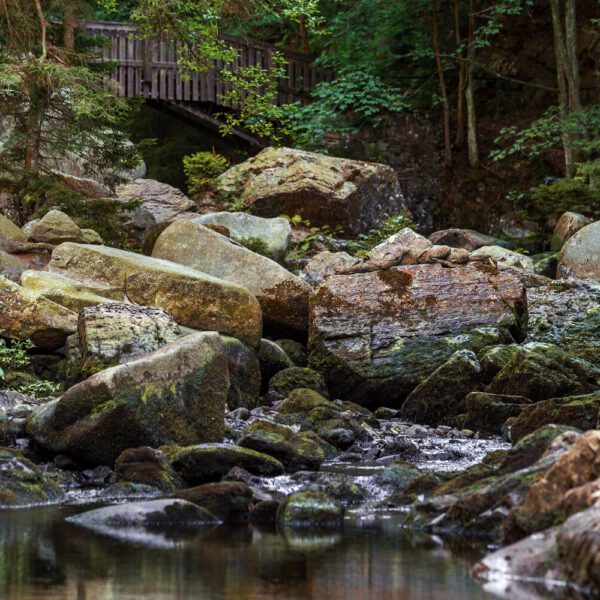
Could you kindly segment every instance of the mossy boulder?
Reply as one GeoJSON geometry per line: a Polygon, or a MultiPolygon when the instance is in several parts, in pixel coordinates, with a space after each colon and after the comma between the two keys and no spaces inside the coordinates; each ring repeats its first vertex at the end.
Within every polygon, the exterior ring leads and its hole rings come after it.
{"type": "Polygon", "coordinates": [[[366,405],[400,406],[409,393],[459,350],[481,351],[484,347],[523,339],[525,333],[527,313],[524,287],[514,275],[480,263],[475,263],[452,268],[431,264],[419,264],[369,272],[331,276],[311,296],[309,344],[311,367],[323,373],[331,392],[337,396],[366,405]]]}
{"type": "Polygon", "coordinates": [[[260,345],[258,357],[259,358],[260,370],[262,381],[266,384],[274,375],[283,370],[294,366],[293,362],[283,349],[277,343],[267,339],[262,339],[260,345]]]}
{"type": "Polygon", "coordinates": [[[188,501],[215,515],[221,522],[234,524],[247,522],[253,501],[253,494],[251,488],[242,482],[220,482],[218,483],[208,483],[176,492],[175,497],[188,501]]]}
{"type": "Polygon", "coordinates": [[[116,460],[113,481],[117,483],[127,482],[151,486],[167,494],[184,487],[184,481],[173,468],[163,452],[146,446],[137,448],[130,448],[121,453],[116,460]]]}
{"type": "Polygon", "coordinates": [[[279,524],[285,527],[315,529],[340,529],[343,525],[344,510],[341,504],[323,492],[313,491],[307,491],[292,494],[280,505],[277,515],[277,520],[279,524]]]}
{"type": "Polygon", "coordinates": [[[164,446],[160,449],[166,454],[173,468],[185,481],[189,485],[193,486],[218,481],[234,467],[239,467],[254,475],[263,476],[276,476],[284,473],[284,467],[278,460],[267,454],[243,447],[221,443],[212,443],[185,447],[169,446],[164,446]]]}
{"type": "Polygon", "coordinates": [[[32,505],[60,501],[64,495],[59,485],[48,476],[37,466],[15,449],[0,447],[0,508],[32,505]]]}
{"type": "Polygon", "coordinates": [[[451,421],[458,415],[466,412],[465,398],[470,392],[479,387],[481,368],[476,356],[471,350],[459,350],[437,369],[422,383],[411,392],[401,407],[401,416],[405,419],[420,423],[435,425],[451,421]]]}
{"type": "Polygon", "coordinates": [[[120,288],[132,303],[163,308],[181,325],[201,330],[214,331],[237,338],[252,348],[257,348],[260,342],[262,327],[262,314],[257,300],[251,292],[242,287],[174,263],[104,246],[64,243],[54,249],[48,269],[75,279],[92,280],[120,288]]]}
{"type": "Polygon", "coordinates": [[[258,405],[261,386],[261,376],[259,359],[255,351],[249,348],[238,339],[228,336],[221,336],[224,351],[228,359],[229,379],[230,385],[227,400],[227,405],[230,410],[242,407],[250,409],[254,408],[258,405]]]}
{"type": "Polygon", "coordinates": [[[26,234],[15,224],[7,218],[2,214],[0,214],[0,236],[13,240],[24,242],[27,240],[26,234]]]}
{"type": "Polygon", "coordinates": [[[510,418],[518,416],[521,412],[523,408],[531,404],[530,400],[522,396],[514,396],[486,393],[488,392],[472,392],[465,398],[466,410],[465,426],[470,429],[488,434],[501,434],[502,425],[510,418]]]}
{"type": "Polygon", "coordinates": [[[396,491],[402,491],[423,475],[423,471],[420,468],[413,464],[402,461],[395,461],[385,467],[379,476],[381,483],[393,485],[396,491]]]}
{"type": "Polygon", "coordinates": [[[77,314],[72,311],[30,291],[7,279],[0,276],[0,329],[4,337],[21,340],[31,340],[39,350],[55,350],[64,345],[67,337],[75,332],[77,327],[77,314]]]}
{"type": "Polygon", "coordinates": [[[85,237],[80,227],[65,213],[59,210],[52,209],[41,218],[32,223],[27,229],[28,241],[33,242],[57,245],[64,242],[72,242],[85,243],[85,237]]]}
{"type": "Polygon", "coordinates": [[[491,393],[524,396],[534,401],[555,397],[582,394],[598,388],[600,383],[600,368],[580,359],[574,358],[565,351],[555,345],[535,342],[531,342],[522,346],[514,347],[512,356],[494,377],[487,389],[491,393]]]}
{"type": "Polygon", "coordinates": [[[268,385],[269,397],[273,401],[287,398],[292,391],[296,389],[310,389],[324,396],[329,396],[327,386],[322,374],[310,368],[290,367],[279,372],[271,378],[268,385]]]}
{"type": "Polygon", "coordinates": [[[112,465],[121,452],[128,448],[143,446],[157,447],[166,444],[191,445],[196,443],[222,441],[224,433],[224,410],[229,387],[227,358],[219,335],[213,331],[190,335],[166,346],[155,352],[100,372],[71,388],[58,400],[47,404],[31,418],[28,424],[28,431],[38,444],[51,451],[68,455],[83,463],[112,465]]]}
{"type": "Polygon", "coordinates": [[[339,407],[314,390],[305,388],[299,388],[291,391],[288,397],[279,404],[276,409],[278,413],[285,415],[301,415],[305,417],[315,408],[325,407],[335,411],[339,411],[339,407]]]}
{"type": "Polygon", "coordinates": [[[555,278],[558,261],[558,254],[555,252],[546,252],[531,256],[533,263],[534,270],[536,274],[551,278],[555,278]]]}
{"type": "Polygon", "coordinates": [[[169,226],[157,239],[152,254],[154,258],[162,259],[183,265],[230,283],[241,286],[251,291],[257,298],[263,313],[265,329],[274,334],[306,337],[308,325],[308,300],[311,290],[309,285],[274,261],[248,249],[217,232],[194,221],[178,220],[169,226]]]}
{"type": "Polygon", "coordinates": [[[576,396],[549,399],[532,404],[524,408],[520,414],[511,424],[510,433],[513,443],[517,442],[530,433],[544,425],[552,424],[563,425],[576,428],[584,431],[597,428],[598,422],[598,416],[600,408],[600,391],[594,393],[576,396]]]}
{"type": "Polygon", "coordinates": [[[292,428],[282,425],[258,419],[247,428],[238,443],[242,447],[247,448],[270,455],[279,460],[284,466],[287,471],[292,472],[305,469],[310,470],[318,470],[325,457],[325,453],[322,447],[315,441],[309,437],[295,432],[292,428]]]}
{"type": "Polygon", "coordinates": [[[288,339],[279,339],[275,342],[280,346],[293,362],[294,366],[301,367],[308,367],[308,354],[306,346],[296,340],[288,339]]]}
{"type": "Polygon", "coordinates": [[[57,273],[52,273],[47,271],[27,270],[21,275],[20,282],[21,286],[52,301],[78,313],[84,308],[112,301],[122,302],[125,298],[124,292],[116,287],[93,282],[78,281],[57,273]]]}

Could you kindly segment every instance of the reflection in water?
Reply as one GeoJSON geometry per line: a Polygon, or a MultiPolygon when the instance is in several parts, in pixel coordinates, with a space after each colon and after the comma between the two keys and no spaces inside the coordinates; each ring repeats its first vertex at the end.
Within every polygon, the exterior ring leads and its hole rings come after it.
{"type": "Polygon", "coordinates": [[[3,543],[0,553],[0,596],[13,600],[50,599],[107,600],[177,598],[261,600],[266,599],[364,600],[369,599],[469,600],[493,597],[477,586],[469,577],[469,567],[477,558],[476,551],[463,548],[460,559],[432,537],[410,535],[401,529],[396,518],[347,521],[345,533],[320,535],[303,532],[260,530],[253,527],[205,527],[181,540],[176,547],[165,550],[116,541],[64,522],[64,517],[84,509],[80,507],[45,507],[18,511],[0,511],[0,531],[3,543]]]}

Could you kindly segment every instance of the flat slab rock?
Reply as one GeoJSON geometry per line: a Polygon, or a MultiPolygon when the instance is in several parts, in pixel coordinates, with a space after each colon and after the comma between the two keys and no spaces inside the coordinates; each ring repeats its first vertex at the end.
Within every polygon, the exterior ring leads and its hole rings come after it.
{"type": "Polygon", "coordinates": [[[367,404],[400,401],[416,386],[461,347],[477,351],[487,345],[512,337],[520,341],[525,335],[527,309],[524,287],[515,276],[491,266],[477,263],[454,268],[445,268],[439,265],[413,265],[366,273],[332,276],[311,296],[309,336],[310,365],[324,373],[331,391],[342,397],[367,404]]]}

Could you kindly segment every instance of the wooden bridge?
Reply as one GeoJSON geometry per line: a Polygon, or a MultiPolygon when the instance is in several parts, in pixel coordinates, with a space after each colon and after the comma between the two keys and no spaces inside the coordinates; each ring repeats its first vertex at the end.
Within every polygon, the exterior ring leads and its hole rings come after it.
{"type": "MultiPolygon", "coordinates": [[[[238,107],[222,100],[227,88],[216,74],[223,65],[215,60],[214,68],[202,73],[193,73],[183,78],[177,64],[176,48],[173,43],[157,40],[144,40],[135,37],[136,27],[128,24],[109,22],[85,22],[81,26],[87,34],[109,38],[110,43],[100,49],[100,61],[113,61],[117,64],[112,77],[118,84],[118,95],[122,97],[142,96],[147,99],[175,103],[185,108],[202,103],[208,103],[229,108],[234,110],[238,107]]],[[[314,67],[310,56],[292,51],[277,49],[273,46],[223,34],[222,39],[238,50],[237,63],[241,66],[259,65],[266,69],[271,66],[274,52],[279,52],[287,58],[286,77],[279,79],[277,103],[282,104],[307,101],[309,92],[321,81],[329,80],[331,76],[328,72],[314,67]]]]}

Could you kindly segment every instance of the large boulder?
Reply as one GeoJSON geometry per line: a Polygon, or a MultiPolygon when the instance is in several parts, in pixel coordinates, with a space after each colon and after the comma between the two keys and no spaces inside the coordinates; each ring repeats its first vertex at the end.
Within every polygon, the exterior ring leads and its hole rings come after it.
{"type": "Polygon", "coordinates": [[[171,316],[161,308],[134,305],[114,302],[85,308],[79,314],[77,331],[82,360],[82,370],[90,374],[129,360],[136,356],[150,353],[179,338],[182,334],[180,327],[171,316]]]}
{"type": "Polygon", "coordinates": [[[562,249],[559,259],[557,274],[559,278],[565,278],[572,277],[582,279],[591,279],[595,281],[600,281],[600,221],[597,221],[584,227],[575,233],[565,244],[562,249]]]}
{"type": "Polygon", "coordinates": [[[129,218],[125,225],[129,229],[131,236],[140,243],[144,242],[148,236],[153,236],[164,227],[177,219],[184,218],[194,218],[198,216],[196,204],[179,190],[167,184],[149,179],[137,179],[116,188],[116,199],[126,205],[133,203],[137,205],[129,213],[129,218]]]}
{"type": "Polygon", "coordinates": [[[83,308],[111,301],[124,301],[124,291],[114,286],[106,285],[91,281],[78,281],[57,273],[52,273],[47,271],[27,270],[21,274],[20,283],[22,287],[76,312],[80,312],[83,308]]]}
{"type": "Polygon", "coordinates": [[[280,507],[277,514],[277,520],[282,526],[297,528],[304,528],[312,530],[319,529],[341,528],[343,524],[344,510],[340,503],[323,492],[315,491],[306,491],[290,495],[280,507]]]}
{"type": "Polygon", "coordinates": [[[253,239],[260,239],[265,245],[267,255],[274,260],[280,261],[284,258],[289,246],[291,238],[291,226],[288,220],[281,218],[262,218],[242,212],[217,212],[203,215],[195,218],[194,222],[204,225],[218,225],[226,228],[229,233],[229,237],[243,244],[253,239]]]}
{"type": "Polygon", "coordinates": [[[27,262],[18,258],[18,257],[8,253],[0,249],[0,276],[4,277],[10,280],[18,283],[22,273],[29,268],[27,262]]]}
{"type": "Polygon", "coordinates": [[[28,432],[41,446],[58,453],[66,454],[84,463],[111,465],[124,449],[140,446],[156,447],[167,444],[185,445],[222,441],[224,433],[224,410],[229,387],[227,358],[219,335],[212,332],[192,334],[168,345],[155,352],[100,372],[69,389],[61,398],[46,405],[32,417],[28,425],[28,432]]]}
{"type": "Polygon", "coordinates": [[[412,265],[365,273],[332,276],[317,289],[311,299],[309,341],[311,366],[324,373],[331,392],[336,396],[363,403],[389,405],[404,400],[409,393],[457,350],[468,349],[476,352],[500,339],[522,339],[525,332],[527,313],[524,287],[515,276],[490,266],[478,263],[446,269],[440,265],[412,265]]]}
{"type": "Polygon", "coordinates": [[[261,375],[259,359],[256,353],[237,339],[227,336],[221,336],[224,350],[228,360],[230,386],[227,401],[227,407],[231,410],[242,407],[250,409],[255,408],[258,404],[261,387],[261,375]]]}
{"type": "Polygon", "coordinates": [[[453,228],[442,230],[435,232],[429,236],[429,240],[434,244],[439,245],[445,245],[456,248],[463,248],[472,251],[485,246],[500,246],[510,248],[511,244],[497,238],[469,229],[462,229],[453,228]]]}
{"type": "Polygon", "coordinates": [[[229,169],[217,179],[219,191],[242,198],[255,214],[265,217],[276,217],[282,214],[294,215],[299,214],[316,226],[340,226],[349,232],[357,233],[367,231],[381,224],[385,214],[395,214],[408,209],[394,170],[386,165],[337,158],[289,148],[267,148],[254,157],[229,169]]]}
{"type": "Polygon", "coordinates": [[[7,239],[25,242],[27,241],[27,237],[20,228],[2,214],[0,214],[0,236],[7,239]]]}
{"type": "Polygon", "coordinates": [[[172,315],[179,324],[193,328],[219,332],[238,338],[252,348],[259,347],[262,328],[262,314],[257,300],[251,292],[240,286],[171,262],[103,246],[66,243],[55,248],[49,267],[51,271],[60,273],[76,279],[94,280],[120,288],[130,301],[139,304],[163,308],[172,315]]]}
{"type": "Polygon", "coordinates": [[[160,235],[155,244],[152,256],[187,266],[222,280],[245,287],[255,294],[262,308],[265,326],[274,332],[306,335],[308,314],[308,298],[311,291],[310,286],[289,272],[277,263],[234,242],[219,233],[196,222],[181,220],[172,224],[160,235]]]}
{"type": "Polygon", "coordinates": [[[523,254],[498,246],[483,246],[473,252],[473,256],[485,256],[490,258],[500,265],[522,269],[526,271],[533,272],[535,271],[534,264],[532,258],[523,254]]]}
{"type": "Polygon", "coordinates": [[[551,250],[555,252],[559,252],[567,241],[578,231],[592,222],[590,219],[579,213],[571,212],[565,212],[560,217],[555,226],[551,242],[551,250]]]}
{"type": "Polygon", "coordinates": [[[65,242],[73,242],[86,243],[86,235],[80,227],[64,212],[57,210],[51,210],[41,218],[33,222],[25,230],[30,242],[46,243],[56,245],[65,242]]]}
{"type": "Polygon", "coordinates": [[[38,349],[49,350],[55,350],[64,345],[67,337],[76,331],[77,325],[77,314],[72,311],[30,291],[3,277],[0,277],[0,328],[3,336],[14,339],[25,340],[30,339],[38,349]]]}

